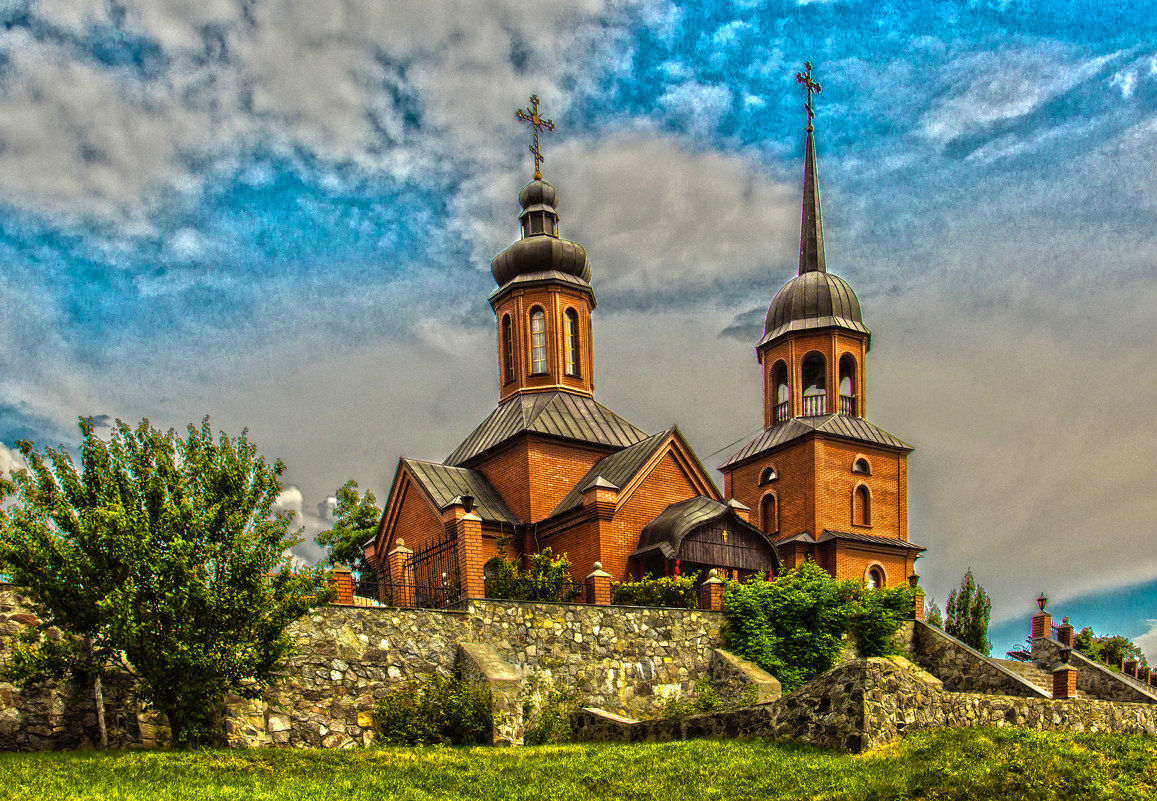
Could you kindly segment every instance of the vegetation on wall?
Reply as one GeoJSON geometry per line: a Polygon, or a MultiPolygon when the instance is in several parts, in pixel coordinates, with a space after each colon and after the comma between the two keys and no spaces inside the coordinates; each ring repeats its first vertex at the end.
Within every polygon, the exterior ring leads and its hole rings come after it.
{"type": "Polygon", "coordinates": [[[581,587],[573,582],[570,573],[571,564],[566,554],[556,557],[548,546],[540,552],[531,556],[529,568],[525,571],[514,561],[502,555],[491,558],[484,567],[485,596],[489,599],[532,601],[567,602],[579,600],[583,592],[581,587]]]}
{"type": "Polygon", "coordinates": [[[970,569],[968,569],[962,580],[959,588],[950,593],[945,609],[944,632],[984,654],[988,654],[992,645],[987,636],[991,610],[991,602],[985,590],[975,582],[970,569]]]}
{"type": "Polygon", "coordinates": [[[18,444],[28,468],[14,476],[15,504],[0,513],[0,569],[18,586],[41,622],[23,630],[6,669],[7,676],[24,684],[67,675],[91,684],[102,731],[101,675],[111,670],[125,671],[139,682],[140,697],[166,716],[177,744],[211,742],[221,734],[217,719],[227,694],[257,699],[279,668],[290,647],[286,626],[332,596],[320,569],[293,573],[284,554],[298,539],[290,531],[292,513],[275,511],[284,464],[268,464],[243,433],[235,440],[221,432],[215,439],[207,418],[181,438],[174,431],[160,432],[144,420],[134,429],[118,420],[107,442],[99,438],[93,419],[81,418],[80,469],[63,448],[37,453],[30,442],[18,444]]]}
{"type": "Polygon", "coordinates": [[[342,565],[348,567],[356,574],[360,582],[373,582],[377,580],[375,572],[366,560],[362,544],[373,538],[382,514],[372,491],[367,490],[364,496],[359,497],[357,481],[349,480],[337,491],[333,527],[316,535],[316,542],[326,549],[325,564],[331,567],[342,565]]]}
{"type": "Polygon", "coordinates": [[[493,702],[489,687],[484,684],[463,681],[459,676],[442,676],[434,674],[421,682],[408,684],[392,690],[378,702],[375,711],[375,725],[380,741],[390,745],[481,745],[490,743],[493,724],[493,702]]]}
{"type": "Polygon", "coordinates": [[[790,691],[831,668],[844,646],[846,634],[851,630],[857,636],[859,656],[882,656],[891,650],[890,639],[902,621],[910,615],[913,593],[908,586],[885,589],[868,589],[862,581],[835,579],[813,562],[809,560],[771,581],[758,578],[748,583],[728,582],[724,595],[725,636],[729,650],[754,662],[777,678],[785,691],[790,691]]]}
{"type": "Polygon", "coordinates": [[[1134,660],[1147,664],[1143,651],[1129,639],[1120,635],[1097,636],[1091,627],[1085,627],[1074,635],[1073,647],[1091,659],[1100,661],[1117,670],[1125,660],[1134,660]]]}
{"type": "Polygon", "coordinates": [[[943,629],[944,627],[943,613],[933,598],[929,598],[926,605],[925,618],[925,622],[930,625],[943,629]]]}
{"type": "Polygon", "coordinates": [[[648,574],[641,580],[622,582],[612,582],[611,587],[611,603],[617,605],[697,609],[698,605],[698,596],[696,588],[698,573],[667,577],[654,577],[648,574]]]}

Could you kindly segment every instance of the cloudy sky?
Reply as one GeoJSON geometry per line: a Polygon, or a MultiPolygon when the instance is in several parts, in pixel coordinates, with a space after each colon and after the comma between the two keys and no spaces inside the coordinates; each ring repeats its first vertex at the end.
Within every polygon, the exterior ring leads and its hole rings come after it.
{"type": "Polygon", "coordinates": [[[796,269],[804,114],[795,72],[810,58],[822,85],[816,121],[829,267],[856,287],[874,340],[868,368],[868,418],[917,447],[910,460],[910,538],[930,548],[919,569],[940,604],[968,566],[993,596],[998,649],[1024,638],[1033,598],[1043,589],[1073,622],[1144,638],[1157,657],[1157,493],[1154,488],[1157,268],[1157,15],[1140,3],[668,2],[424,2],[248,0],[0,0],[0,470],[11,465],[14,441],[74,445],[78,414],[181,427],[206,415],[229,433],[247,427],[263,452],[288,463],[286,501],[306,514],[350,477],[383,497],[399,455],[443,459],[498,400],[488,260],[517,236],[516,192],[533,170],[515,110],[535,91],[559,129],[544,139],[544,176],[559,188],[563,235],[586,244],[594,266],[598,399],[652,432],[676,421],[709,465],[758,428],[760,388],[754,349],[768,301],[796,269]]]}

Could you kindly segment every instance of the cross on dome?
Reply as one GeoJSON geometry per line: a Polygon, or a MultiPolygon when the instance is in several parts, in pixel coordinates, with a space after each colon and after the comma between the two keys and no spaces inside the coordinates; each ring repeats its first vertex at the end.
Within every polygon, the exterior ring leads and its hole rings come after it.
{"type": "Polygon", "coordinates": [[[813,81],[811,76],[812,68],[810,60],[805,63],[805,70],[803,73],[797,72],[796,76],[797,82],[804,84],[807,90],[807,100],[805,104],[808,120],[808,124],[807,128],[810,132],[813,128],[812,121],[814,117],[814,113],[812,107],[812,96],[813,92],[817,94],[821,92],[822,88],[818,82],[813,81]]]}
{"type": "Polygon", "coordinates": [[[534,180],[542,180],[540,166],[544,159],[539,149],[539,134],[544,130],[553,131],[555,126],[552,120],[542,119],[539,113],[539,99],[535,93],[530,96],[530,108],[517,110],[516,118],[529,124],[533,130],[533,144],[528,148],[535,158],[535,167],[534,180]]]}

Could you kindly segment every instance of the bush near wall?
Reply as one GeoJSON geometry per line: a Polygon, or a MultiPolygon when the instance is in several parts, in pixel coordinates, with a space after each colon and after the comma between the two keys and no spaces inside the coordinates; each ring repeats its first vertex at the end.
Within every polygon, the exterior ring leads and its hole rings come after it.
{"type": "Polygon", "coordinates": [[[482,684],[464,682],[457,676],[432,675],[424,681],[393,690],[378,702],[375,711],[375,723],[380,741],[392,745],[483,745],[492,742],[493,716],[493,703],[489,687],[482,684]]]}
{"type": "Polygon", "coordinates": [[[838,581],[810,560],[771,581],[757,579],[747,583],[729,582],[724,595],[725,637],[729,650],[755,663],[778,678],[785,692],[789,692],[817,675],[830,669],[844,647],[845,635],[851,630],[856,636],[861,657],[882,656],[892,650],[890,639],[902,620],[909,616],[912,606],[911,588],[868,589],[861,580],[838,581]]]}
{"type": "Polygon", "coordinates": [[[502,556],[495,556],[485,564],[484,595],[489,599],[540,602],[571,602],[580,600],[583,593],[581,586],[574,583],[570,574],[571,563],[565,554],[556,558],[549,547],[531,557],[530,568],[524,571],[514,561],[502,556]]]}
{"type": "Polygon", "coordinates": [[[649,574],[639,581],[615,582],[611,585],[611,603],[617,605],[696,609],[698,605],[696,586],[698,572],[683,576],[653,577],[649,574]]]}

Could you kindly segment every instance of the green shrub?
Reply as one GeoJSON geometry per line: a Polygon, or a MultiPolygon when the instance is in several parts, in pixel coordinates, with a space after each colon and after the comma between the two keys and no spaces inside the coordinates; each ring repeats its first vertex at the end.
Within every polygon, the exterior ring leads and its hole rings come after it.
{"type": "Polygon", "coordinates": [[[729,581],[724,596],[725,633],[729,649],[763,668],[779,679],[785,691],[790,691],[831,667],[843,648],[844,635],[851,629],[858,634],[860,656],[880,656],[891,650],[890,639],[911,605],[912,591],[906,587],[871,591],[859,580],[838,581],[810,560],[772,581],[757,579],[745,584],[729,581]]]}
{"type": "Polygon", "coordinates": [[[487,744],[492,741],[493,704],[489,688],[485,685],[465,682],[456,676],[446,677],[434,675],[419,683],[412,683],[392,691],[378,702],[375,712],[375,725],[381,743],[393,745],[470,745],[487,744]]]}
{"type": "Polygon", "coordinates": [[[572,602],[580,599],[583,588],[573,582],[570,573],[570,562],[566,555],[555,558],[550,548],[546,548],[541,553],[532,555],[529,569],[524,571],[513,561],[503,556],[495,556],[486,563],[485,594],[488,599],[531,601],[572,602]]]}
{"type": "Polygon", "coordinates": [[[696,588],[697,573],[687,575],[668,577],[653,577],[649,574],[639,581],[615,582],[611,584],[612,604],[619,605],[694,609],[698,608],[698,600],[696,588]]]}
{"type": "Polygon", "coordinates": [[[537,691],[537,686],[532,678],[531,697],[523,703],[524,735],[524,745],[554,744],[568,742],[571,734],[570,713],[582,704],[585,679],[581,679],[575,684],[555,684],[542,697],[537,691]]]}

